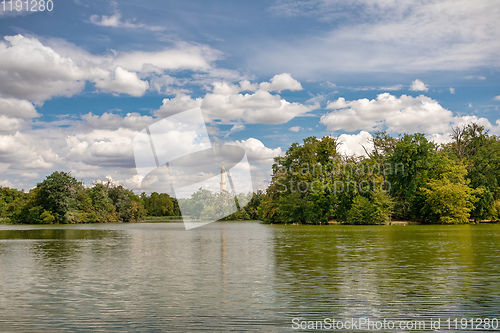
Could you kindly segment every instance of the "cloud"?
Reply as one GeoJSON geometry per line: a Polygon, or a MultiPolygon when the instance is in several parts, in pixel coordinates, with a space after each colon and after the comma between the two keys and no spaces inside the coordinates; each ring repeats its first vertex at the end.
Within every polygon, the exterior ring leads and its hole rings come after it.
{"type": "Polygon", "coordinates": [[[140,51],[135,51],[119,54],[113,61],[114,65],[123,67],[128,70],[139,72],[162,72],[165,70],[182,70],[184,69],[198,71],[207,71],[212,67],[211,63],[219,58],[221,53],[207,46],[199,45],[193,45],[186,43],[177,43],[174,48],[169,48],[159,51],[148,52],[140,51]]]}
{"type": "Polygon", "coordinates": [[[500,101],[500,95],[497,96],[496,97],[495,95],[494,100],[499,101],[500,101]]]}
{"type": "Polygon", "coordinates": [[[345,130],[350,132],[360,130],[370,131],[387,129],[391,133],[413,132],[434,133],[441,133],[447,130],[453,120],[452,112],[443,108],[438,102],[428,97],[422,95],[415,97],[404,95],[398,98],[388,93],[378,94],[375,100],[361,99],[347,102],[344,98],[340,98],[328,104],[326,108],[336,110],[326,114],[321,117],[321,123],[325,124],[329,130],[333,131],[340,130],[345,130]]]}
{"type": "Polygon", "coordinates": [[[27,119],[31,118],[35,118],[40,116],[31,102],[24,100],[20,100],[12,98],[4,98],[0,97],[0,115],[10,116],[11,117],[27,119]]]}
{"type": "Polygon", "coordinates": [[[244,148],[250,161],[257,161],[272,162],[274,157],[282,154],[282,151],[280,147],[274,149],[268,148],[259,140],[255,138],[250,138],[246,140],[236,141],[232,143],[240,146],[244,148]]]}
{"type": "Polygon", "coordinates": [[[466,76],[465,79],[472,80],[486,80],[486,77],[481,75],[468,75],[470,76],[466,76]]]}
{"type": "Polygon", "coordinates": [[[259,89],[266,91],[275,91],[280,92],[283,90],[289,90],[294,91],[303,90],[301,84],[297,80],[293,79],[289,73],[283,73],[274,76],[269,82],[264,82],[259,85],[259,89]]]}
{"type": "Polygon", "coordinates": [[[450,94],[455,94],[455,88],[451,87],[449,88],[450,94]]]}
{"type": "Polygon", "coordinates": [[[85,120],[85,125],[92,129],[104,129],[111,130],[123,128],[135,130],[139,131],[143,129],[155,121],[154,117],[148,116],[143,116],[138,113],[127,113],[124,117],[120,115],[107,112],[100,116],[89,113],[82,116],[82,120],[85,120]]]}
{"type": "Polygon", "coordinates": [[[391,91],[395,91],[402,90],[404,86],[402,84],[399,84],[390,86],[379,87],[379,90],[391,91]]]}
{"type": "Polygon", "coordinates": [[[0,134],[14,133],[20,130],[25,129],[30,127],[32,119],[40,116],[36,110],[33,104],[28,101],[11,98],[4,98],[0,97],[0,134]]]}
{"type": "Polygon", "coordinates": [[[385,71],[407,73],[436,70],[460,70],[494,66],[498,68],[498,57],[500,53],[500,26],[495,23],[499,20],[496,0],[479,0],[472,3],[468,0],[394,1],[380,0],[373,1],[363,0],[347,1],[337,0],[328,1],[318,0],[304,1],[277,1],[271,10],[277,16],[297,17],[304,16],[321,21],[333,22],[331,31],[323,33],[306,33],[277,43],[273,40],[265,41],[260,40],[253,59],[254,68],[265,72],[270,70],[290,72],[299,78],[312,77],[328,78],[327,74],[381,72],[385,71]]]}
{"type": "Polygon", "coordinates": [[[160,117],[171,115],[189,109],[200,106],[207,120],[228,123],[236,122],[251,123],[280,124],[285,123],[296,117],[301,116],[319,107],[319,104],[307,105],[295,102],[289,102],[277,94],[272,94],[270,90],[299,89],[300,83],[287,74],[274,76],[270,82],[263,82],[257,85],[247,81],[242,81],[238,84],[233,84],[226,82],[213,82],[211,91],[203,97],[194,99],[187,95],[180,95],[170,99],[164,99],[161,108],[155,112],[155,116],[160,117]]]}
{"type": "Polygon", "coordinates": [[[8,165],[7,170],[4,171],[4,177],[11,173],[18,175],[27,169],[46,168],[52,168],[60,159],[59,155],[53,151],[50,142],[55,148],[57,140],[64,139],[59,136],[54,141],[39,137],[34,133],[38,132],[24,133],[18,131],[8,135],[0,135],[0,163],[8,165]]]}
{"type": "Polygon", "coordinates": [[[38,101],[42,101],[55,96],[63,96],[70,97],[84,89],[85,80],[104,74],[96,70],[80,67],[71,59],[60,55],[51,48],[44,45],[34,38],[27,38],[20,35],[3,37],[7,42],[0,42],[0,82],[0,91],[4,94],[17,98],[38,101]]]}
{"type": "MultiPolygon", "coordinates": [[[[128,114],[123,116],[106,113],[100,117],[89,113],[80,120],[71,120],[66,127],[53,126],[51,122],[37,124],[37,129],[33,129],[28,125],[17,131],[5,134],[0,132],[0,164],[3,168],[2,177],[8,180],[15,187],[28,189],[35,185],[39,174],[47,175],[55,170],[71,171],[74,176],[85,180],[89,183],[110,173],[115,174],[119,177],[126,175],[131,176],[136,173],[132,147],[132,140],[139,131],[135,129],[151,122],[152,117],[135,114],[128,114]]],[[[4,129],[6,123],[4,119],[0,119],[4,129]]]]}
{"type": "Polygon", "coordinates": [[[7,2],[2,4],[2,10],[0,10],[0,18],[7,17],[12,17],[27,16],[36,13],[36,11],[31,11],[26,8],[27,7],[29,8],[27,2],[23,3],[15,3],[16,2],[9,3],[7,2]],[[21,8],[21,10],[9,10],[11,5],[13,9],[21,8]],[[4,10],[4,8],[6,9],[8,10],[4,10]],[[20,7],[18,7],[19,5],[20,4],[20,7]]]}
{"type": "Polygon", "coordinates": [[[285,123],[298,116],[304,115],[318,106],[311,106],[293,102],[289,102],[283,99],[278,95],[274,95],[266,91],[259,90],[252,94],[213,94],[207,94],[204,98],[201,107],[207,114],[209,118],[219,120],[223,122],[239,121],[243,121],[247,123],[255,123],[278,124],[285,123]]]}
{"type": "Polygon", "coordinates": [[[292,127],[291,127],[287,130],[294,132],[298,132],[303,129],[299,126],[294,126],[292,127]]]}
{"type": "Polygon", "coordinates": [[[0,133],[14,133],[22,129],[29,127],[29,123],[23,119],[16,118],[3,115],[0,115],[0,133]]]}
{"type": "Polygon", "coordinates": [[[85,133],[85,132],[72,135],[67,135],[65,140],[68,151],[67,158],[73,162],[80,161],[91,166],[106,167],[135,168],[132,142],[138,131],[121,128],[113,130],[108,130],[98,129],[85,133]]]}
{"type": "Polygon", "coordinates": [[[167,98],[163,99],[162,105],[159,109],[154,112],[155,117],[161,118],[169,116],[177,113],[195,108],[200,107],[203,100],[203,98],[197,98],[193,99],[187,95],[178,95],[171,99],[167,98]]]}
{"type": "Polygon", "coordinates": [[[139,97],[143,95],[149,87],[149,82],[140,80],[136,73],[130,72],[120,67],[116,67],[114,73],[108,77],[104,79],[98,80],[95,82],[95,86],[100,89],[104,92],[109,92],[121,94],[127,94],[132,96],[139,97]]]}
{"type": "MultiPolygon", "coordinates": [[[[32,187],[45,176],[56,170],[70,171],[72,175],[84,181],[88,184],[97,179],[103,179],[108,175],[112,175],[116,183],[124,184],[137,191],[142,191],[135,166],[133,140],[140,131],[159,119],[149,116],[143,116],[137,113],[117,114],[107,112],[101,115],[90,113],[84,115],[79,119],[71,118],[64,121],[64,127],[59,127],[60,121],[38,122],[35,130],[30,120],[37,115],[31,103],[19,100],[19,114],[26,118],[15,118],[0,113],[0,121],[3,125],[0,135],[0,169],[4,181],[1,183],[9,186],[28,189],[32,187]]],[[[250,139],[232,142],[246,149],[255,183],[260,188],[265,188],[270,176],[273,157],[282,153],[280,148],[269,149],[259,139],[250,139]]],[[[182,151],[187,151],[192,143],[192,138],[180,137],[171,131],[168,131],[174,141],[166,142],[167,145],[177,141],[176,146],[182,151]]],[[[234,124],[232,132],[244,129],[244,124],[234,124]]]]}
{"type": "Polygon", "coordinates": [[[366,151],[371,152],[373,149],[373,142],[371,141],[373,138],[371,134],[365,131],[361,131],[357,134],[343,134],[338,136],[338,140],[341,144],[338,148],[338,152],[342,154],[347,155],[366,156],[366,151]]]}
{"type": "Polygon", "coordinates": [[[152,26],[142,23],[137,23],[132,20],[127,20],[123,21],[121,18],[121,13],[117,11],[114,14],[109,16],[105,15],[100,16],[98,15],[93,15],[89,18],[91,23],[99,26],[108,27],[120,28],[137,29],[143,29],[153,31],[161,31],[166,29],[160,26],[152,26]]]}
{"type": "Polygon", "coordinates": [[[428,91],[428,87],[425,83],[418,79],[417,79],[413,81],[410,87],[410,90],[413,91],[428,91]]]}
{"type": "MultiPolygon", "coordinates": [[[[227,137],[232,134],[238,132],[243,131],[246,127],[242,124],[236,124],[232,126],[232,127],[229,131],[225,136],[226,137],[227,137]]],[[[210,131],[209,132],[210,134],[210,131]]]]}
{"type": "Polygon", "coordinates": [[[37,39],[18,35],[4,37],[5,42],[0,42],[0,96],[32,101],[40,105],[43,101],[59,96],[71,97],[81,92],[85,88],[86,82],[93,82],[98,89],[104,92],[120,94],[127,94],[138,97],[143,95],[149,87],[148,79],[155,79],[155,89],[161,89],[165,83],[161,83],[160,77],[164,76],[166,71],[189,70],[197,71],[209,75],[216,72],[212,63],[220,57],[220,52],[203,45],[193,45],[186,43],[177,43],[172,47],[150,52],[136,51],[123,52],[110,55],[95,55],[87,52],[63,40],[56,39],[47,41],[45,45],[37,39]]]}
{"type": "Polygon", "coordinates": [[[335,110],[322,116],[320,122],[327,126],[328,130],[332,131],[343,130],[349,132],[360,131],[371,131],[386,130],[389,134],[402,133],[411,133],[420,132],[426,134],[431,139],[441,143],[450,141],[449,135],[452,126],[466,125],[473,122],[480,124],[489,130],[496,131],[498,127],[493,126],[488,119],[475,116],[454,116],[452,112],[444,108],[436,101],[423,95],[415,97],[404,95],[398,98],[388,93],[384,93],[371,100],[363,99],[348,101],[341,97],[327,105],[328,109],[335,110]]]}

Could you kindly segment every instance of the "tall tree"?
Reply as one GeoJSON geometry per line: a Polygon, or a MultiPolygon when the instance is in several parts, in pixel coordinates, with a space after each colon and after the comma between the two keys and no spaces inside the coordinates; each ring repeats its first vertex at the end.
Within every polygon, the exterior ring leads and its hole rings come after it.
{"type": "Polygon", "coordinates": [[[45,210],[51,213],[55,218],[55,222],[60,223],[68,223],[68,217],[67,215],[68,211],[77,209],[77,194],[83,189],[83,185],[68,173],[56,171],[50,175],[43,181],[37,185],[37,190],[35,198],[36,204],[45,210]]]}
{"type": "Polygon", "coordinates": [[[467,169],[464,163],[457,164],[447,157],[443,156],[432,177],[426,181],[425,185],[420,189],[420,193],[423,203],[421,211],[421,215],[424,220],[431,223],[449,224],[468,223],[471,211],[474,209],[474,203],[479,199],[474,195],[479,193],[481,190],[474,190],[468,186],[470,181],[466,179],[467,169]]]}
{"type": "Polygon", "coordinates": [[[419,213],[421,206],[418,200],[417,194],[420,189],[428,179],[430,170],[434,167],[437,162],[436,147],[434,143],[428,141],[422,133],[404,134],[396,143],[394,147],[394,151],[390,156],[388,160],[392,168],[391,172],[388,172],[387,178],[391,186],[391,195],[396,199],[395,212],[396,217],[404,219],[419,218],[419,213]]]}

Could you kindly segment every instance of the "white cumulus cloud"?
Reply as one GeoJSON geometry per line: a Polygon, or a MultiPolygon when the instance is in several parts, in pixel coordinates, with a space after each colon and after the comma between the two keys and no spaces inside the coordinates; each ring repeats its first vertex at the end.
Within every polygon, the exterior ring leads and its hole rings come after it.
{"type": "Polygon", "coordinates": [[[259,85],[260,89],[268,91],[275,91],[280,92],[284,90],[298,91],[303,89],[301,85],[297,80],[293,79],[289,73],[283,73],[274,76],[269,82],[264,82],[259,85]]]}
{"type": "Polygon", "coordinates": [[[311,111],[318,108],[319,104],[303,104],[295,102],[290,102],[282,98],[279,94],[270,92],[274,90],[299,89],[300,83],[287,74],[272,77],[271,82],[263,82],[258,85],[247,81],[242,81],[238,84],[233,84],[226,82],[213,82],[211,91],[204,96],[195,99],[188,95],[179,95],[173,98],[163,100],[163,105],[155,113],[156,117],[166,116],[200,106],[208,120],[217,120],[226,123],[238,122],[249,123],[281,124],[287,122],[296,117],[302,116],[311,111]],[[262,89],[263,85],[267,89],[262,89]]]}
{"type": "Polygon", "coordinates": [[[249,160],[254,161],[263,161],[268,163],[272,163],[274,157],[281,155],[282,151],[280,147],[273,149],[267,147],[258,139],[254,138],[250,138],[246,140],[236,141],[233,143],[244,148],[247,154],[249,160]]]}
{"type": "Polygon", "coordinates": [[[327,108],[334,110],[322,116],[320,122],[327,126],[328,130],[332,131],[343,130],[348,132],[363,131],[373,131],[386,130],[389,134],[402,133],[411,133],[420,132],[426,134],[428,138],[438,143],[450,142],[451,127],[477,123],[493,133],[498,130],[498,126],[492,125],[488,119],[472,115],[466,116],[453,115],[451,111],[444,108],[436,101],[426,96],[422,95],[415,97],[404,95],[398,98],[388,93],[384,93],[371,100],[363,99],[347,101],[342,97],[328,104],[327,108]]]}
{"type": "Polygon", "coordinates": [[[69,97],[81,91],[84,87],[86,80],[102,73],[92,71],[88,68],[81,68],[70,58],[62,56],[51,48],[44,45],[35,38],[28,38],[21,35],[3,37],[6,42],[0,42],[0,82],[0,90],[3,94],[17,98],[38,101],[42,101],[55,96],[65,96],[69,97]]]}
{"type": "Polygon", "coordinates": [[[154,80],[154,89],[160,90],[169,82],[162,82],[169,78],[167,71],[190,70],[209,76],[217,72],[212,63],[220,57],[220,52],[204,45],[195,45],[180,42],[168,48],[164,48],[158,51],[132,51],[101,55],[92,54],[72,44],[60,39],[47,40],[43,43],[35,37],[25,37],[21,35],[3,37],[5,41],[0,42],[0,96],[26,100],[40,104],[49,99],[59,96],[71,97],[79,93],[84,89],[87,82],[95,83],[96,88],[104,92],[120,94],[127,94],[138,97],[143,95],[149,88],[149,80],[154,80]]]}
{"type": "Polygon", "coordinates": [[[325,124],[329,130],[334,131],[338,130],[353,131],[362,130],[369,131],[386,129],[392,133],[414,132],[433,133],[441,133],[447,130],[453,120],[453,116],[452,112],[444,108],[436,101],[428,97],[422,95],[415,97],[404,95],[398,98],[388,93],[378,94],[375,100],[362,99],[350,101],[340,98],[328,104],[327,108],[335,111],[326,114],[321,117],[321,123],[325,124]]]}
{"type": "Polygon", "coordinates": [[[373,149],[373,144],[372,140],[373,138],[371,134],[365,131],[361,131],[357,134],[343,134],[337,137],[340,144],[338,148],[338,152],[342,154],[347,155],[366,156],[366,152],[371,152],[373,149]]]}
{"type": "Polygon", "coordinates": [[[410,90],[413,91],[428,91],[428,87],[425,83],[418,79],[417,79],[413,81],[410,87],[410,90]]]}
{"type": "Polygon", "coordinates": [[[108,77],[104,79],[98,80],[95,83],[96,87],[100,89],[105,92],[109,92],[121,94],[127,94],[132,96],[139,97],[143,95],[149,87],[149,82],[140,80],[136,73],[130,72],[120,67],[116,67],[115,72],[108,77]]]}
{"type": "Polygon", "coordinates": [[[12,98],[0,98],[0,115],[3,115],[18,118],[35,118],[40,116],[31,102],[24,100],[20,100],[12,98]]]}

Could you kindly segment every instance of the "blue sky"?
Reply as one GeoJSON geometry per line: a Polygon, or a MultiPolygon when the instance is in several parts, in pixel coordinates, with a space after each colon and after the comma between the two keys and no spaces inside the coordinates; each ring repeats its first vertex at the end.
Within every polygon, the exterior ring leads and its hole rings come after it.
{"type": "Polygon", "coordinates": [[[245,148],[251,164],[255,187],[264,188],[269,178],[272,158],[286,150],[289,145],[308,136],[340,136],[345,153],[363,154],[361,145],[369,145],[370,132],[385,130],[392,134],[420,131],[439,143],[449,141],[450,127],[474,121],[484,125],[491,133],[499,134],[500,76],[500,7],[496,1],[449,1],[337,0],[277,1],[132,1],[54,0],[52,12],[5,11],[0,7],[0,185],[28,189],[55,170],[71,171],[73,175],[89,184],[94,180],[109,178],[137,191],[142,191],[135,169],[132,140],[140,130],[163,117],[194,107],[201,107],[212,138],[238,144],[245,148]]]}

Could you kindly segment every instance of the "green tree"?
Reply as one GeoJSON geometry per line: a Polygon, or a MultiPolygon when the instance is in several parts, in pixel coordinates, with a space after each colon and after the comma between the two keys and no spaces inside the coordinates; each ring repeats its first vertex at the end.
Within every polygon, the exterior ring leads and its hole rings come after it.
{"type": "Polygon", "coordinates": [[[28,194],[22,191],[16,189],[12,189],[7,187],[0,187],[0,219],[4,219],[8,222],[13,222],[21,213],[23,206],[28,198],[28,194]]]}
{"type": "Polygon", "coordinates": [[[347,214],[347,223],[352,224],[384,224],[390,221],[390,217],[392,212],[393,202],[387,193],[383,192],[372,192],[369,198],[359,195],[357,195],[354,199],[351,207],[347,214]]]}
{"type": "Polygon", "coordinates": [[[475,195],[479,194],[480,190],[474,190],[468,186],[469,180],[465,178],[467,173],[467,169],[464,163],[455,164],[451,159],[443,157],[440,164],[437,168],[434,178],[429,179],[421,189],[420,197],[422,197],[423,205],[421,212],[423,219],[430,223],[448,224],[469,223],[470,212],[474,209],[474,204],[478,199],[475,195]]]}
{"type": "Polygon", "coordinates": [[[395,210],[395,214],[397,218],[408,219],[420,217],[421,203],[417,195],[422,187],[429,178],[429,173],[435,166],[437,162],[436,144],[428,141],[422,133],[405,134],[397,141],[394,147],[394,152],[389,156],[388,160],[392,168],[391,172],[387,172],[387,178],[391,187],[391,195],[396,199],[395,210]]]}
{"type": "Polygon", "coordinates": [[[281,197],[278,203],[278,211],[279,221],[285,223],[303,223],[307,222],[305,212],[306,214],[307,202],[302,196],[300,192],[294,192],[289,195],[281,197]]]}
{"type": "Polygon", "coordinates": [[[112,201],[116,209],[117,220],[123,222],[136,222],[142,220],[146,215],[146,211],[143,206],[143,204],[139,196],[134,194],[132,191],[125,188],[121,185],[116,186],[111,186],[108,191],[109,197],[112,201]]]}
{"type": "Polygon", "coordinates": [[[250,194],[251,198],[247,205],[244,208],[248,216],[247,218],[251,220],[259,220],[260,218],[259,214],[258,209],[262,202],[264,198],[264,194],[262,190],[259,190],[255,193],[250,194]]]}
{"type": "Polygon", "coordinates": [[[175,207],[174,202],[170,196],[165,193],[160,193],[154,192],[149,196],[144,193],[140,195],[148,216],[174,216],[175,207]]]}
{"type": "Polygon", "coordinates": [[[500,181],[500,141],[498,137],[493,135],[489,135],[483,126],[475,123],[472,123],[465,126],[454,127],[452,136],[453,142],[444,146],[444,150],[458,161],[464,161],[467,165],[468,169],[467,178],[470,179],[470,187],[477,189],[479,194],[476,195],[478,199],[470,216],[477,220],[486,219],[498,219],[495,209],[495,201],[500,199],[500,193],[499,189],[500,181]]]}
{"type": "Polygon", "coordinates": [[[100,183],[95,183],[88,191],[88,195],[91,201],[93,214],[95,221],[99,223],[117,221],[116,208],[113,203],[113,202],[109,196],[109,189],[105,185],[100,183]]]}
{"type": "MultiPolygon", "coordinates": [[[[303,139],[303,144],[293,143],[283,156],[277,157],[273,166],[273,174],[271,183],[261,201],[261,206],[258,210],[260,218],[267,222],[284,222],[317,223],[325,220],[326,216],[320,221],[316,221],[317,212],[314,197],[328,198],[332,189],[323,190],[323,186],[328,180],[336,163],[338,142],[335,138],[325,136],[319,140],[314,136],[303,139]],[[291,216],[291,211],[295,212],[295,216],[291,216]]],[[[325,202],[328,206],[323,209],[330,212],[333,203],[325,202]]]]}
{"type": "Polygon", "coordinates": [[[36,218],[34,214],[39,210],[41,216],[43,211],[47,211],[54,216],[54,221],[57,223],[64,223],[73,222],[75,213],[78,209],[78,205],[82,203],[78,199],[83,191],[83,185],[68,173],[56,171],[50,175],[43,181],[37,185],[37,191],[34,192],[34,204],[28,219],[40,221],[40,217],[36,218]],[[41,210],[36,209],[36,205],[42,208],[41,210]]]}

